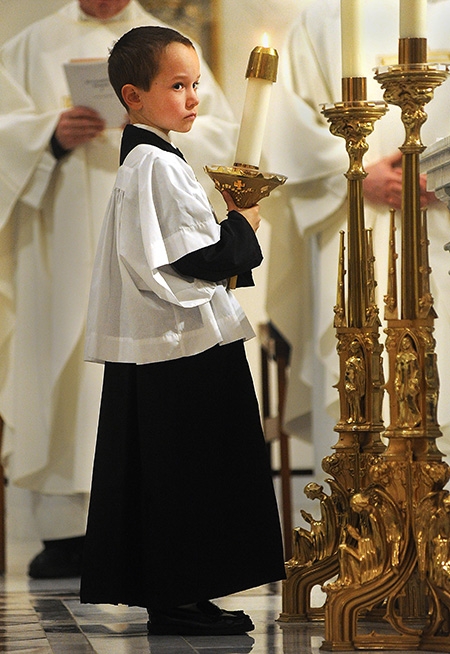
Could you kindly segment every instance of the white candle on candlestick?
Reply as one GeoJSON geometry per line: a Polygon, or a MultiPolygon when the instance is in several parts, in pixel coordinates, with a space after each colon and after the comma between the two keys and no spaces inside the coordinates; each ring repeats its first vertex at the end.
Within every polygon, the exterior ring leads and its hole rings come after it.
{"type": "Polygon", "coordinates": [[[235,158],[236,163],[257,167],[259,167],[263,140],[271,94],[272,82],[263,79],[249,78],[247,83],[247,87],[238,141],[235,158]]]}
{"type": "Polygon", "coordinates": [[[362,25],[361,0],[341,0],[341,41],[342,63],[342,78],[359,77],[365,77],[364,64],[361,45],[362,41],[362,25]]]}
{"type": "Polygon", "coordinates": [[[250,56],[247,71],[247,87],[242,116],[235,158],[235,164],[259,168],[263,141],[273,83],[276,79],[278,58],[278,54],[273,48],[258,46],[252,52],[250,56]]]}
{"type": "Polygon", "coordinates": [[[426,38],[426,22],[427,0],[400,0],[400,38],[426,38]]]}

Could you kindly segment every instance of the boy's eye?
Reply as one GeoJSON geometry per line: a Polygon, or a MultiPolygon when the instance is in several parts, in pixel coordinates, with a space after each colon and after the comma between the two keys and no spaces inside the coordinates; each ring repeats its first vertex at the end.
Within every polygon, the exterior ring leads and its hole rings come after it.
{"type": "MultiPolygon", "coordinates": [[[[178,82],[173,85],[173,89],[176,90],[180,90],[184,88],[184,84],[182,82],[178,82]]],[[[200,82],[197,81],[192,84],[192,88],[195,90],[197,90],[199,86],[200,82]]]]}

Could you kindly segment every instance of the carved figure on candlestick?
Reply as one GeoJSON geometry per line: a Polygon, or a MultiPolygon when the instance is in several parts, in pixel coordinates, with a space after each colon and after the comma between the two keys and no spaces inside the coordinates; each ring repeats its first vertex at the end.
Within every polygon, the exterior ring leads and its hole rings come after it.
{"type": "Polygon", "coordinates": [[[436,355],[433,353],[425,356],[425,375],[427,392],[426,393],[426,401],[427,421],[431,424],[437,424],[437,406],[439,394],[439,376],[437,366],[436,355]]]}
{"type": "Polygon", "coordinates": [[[443,497],[441,506],[431,521],[429,538],[431,547],[430,555],[428,561],[430,578],[434,581],[441,587],[450,590],[450,496],[447,494],[443,497]],[[434,565],[430,562],[434,561],[434,565]]]}
{"type": "Polygon", "coordinates": [[[450,494],[446,491],[439,491],[428,496],[421,502],[418,513],[417,526],[417,543],[419,572],[422,578],[429,577],[431,581],[441,588],[450,591],[450,494]]]}
{"type": "Polygon", "coordinates": [[[358,528],[348,523],[342,532],[343,540],[339,547],[340,565],[340,576],[335,585],[347,585],[357,583],[362,584],[375,578],[382,573],[387,559],[387,540],[384,526],[379,511],[371,502],[369,496],[363,493],[357,493],[350,499],[350,505],[353,510],[360,515],[359,526],[358,528]],[[348,536],[356,542],[356,546],[347,542],[348,536]]]}
{"type": "Polygon", "coordinates": [[[345,369],[345,393],[349,405],[350,413],[348,419],[349,423],[364,421],[363,409],[362,405],[365,394],[366,374],[366,370],[364,356],[361,346],[358,340],[354,339],[350,346],[351,356],[346,360],[345,369]]]}
{"type": "Polygon", "coordinates": [[[294,565],[310,565],[314,562],[325,558],[333,553],[336,542],[337,526],[338,522],[336,512],[336,508],[332,498],[323,492],[323,486],[311,481],[304,489],[305,494],[310,500],[320,499],[321,518],[317,520],[309,513],[302,509],[301,514],[305,521],[309,523],[311,528],[310,530],[301,527],[293,529],[293,555],[290,562],[294,565]]]}
{"type": "Polygon", "coordinates": [[[420,390],[420,371],[417,353],[414,347],[413,341],[410,335],[406,334],[402,338],[400,346],[400,350],[396,357],[394,385],[399,405],[399,410],[398,425],[401,427],[415,427],[420,423],[421,415],[417,400],[420,390]]]}

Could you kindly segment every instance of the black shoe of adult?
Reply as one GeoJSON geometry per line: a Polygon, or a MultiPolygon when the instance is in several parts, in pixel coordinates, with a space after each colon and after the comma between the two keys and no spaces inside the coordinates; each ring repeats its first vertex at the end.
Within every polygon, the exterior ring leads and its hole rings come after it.
{"type": "Polygon", "coordinates": [[[196,636],[200,635],[211,636],[241,635],[253,630],[254,626],[249,616],[242,611],[229,611],[223,610],[208,601],[163,611],[157,610],[149,610],[148,632],[152,635],[171,635],[196,636]]]}
{"type": "Polygon", "coordinates": [[[32,579],[49,579],[77,577],[81,575],[82,555],[84,540],[84,536],[73,538],[43,541],[44,549],[33,558],[29,565],[28,574],[32,579]]]}

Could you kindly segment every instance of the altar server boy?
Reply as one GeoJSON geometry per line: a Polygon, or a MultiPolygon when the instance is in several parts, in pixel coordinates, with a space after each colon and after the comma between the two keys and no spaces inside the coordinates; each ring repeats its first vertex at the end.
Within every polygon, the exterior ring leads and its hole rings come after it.
{"type": "Polygon", "coordinates": [[[252,619],[241,611],[224,611],[209,600],[284,578],[284,567],[279,520],[256,397],[243,343],[255,334],[226,281],[237,274],[241,284],[252,285],[251,269],[261,264],[262,256],[255,233],[260,222],[258,205],[241,211],[225,193],[228,215],[219,225],[202,188],[180,151],[172,145],[169,132],[188,132],[196,119],[200,78],[199,59],[191,41],[172,29],[157,27],[137,27],[118,39],[109,56],[109,77],[128,113],[130,123],[123,132],[120,166],[101,233],[91,287],[85,358],[105,365],[81,589],[82,602],[136,605],[148,609],[150,634],[213,635],[241,634],[253,630],[252,619]]]}

